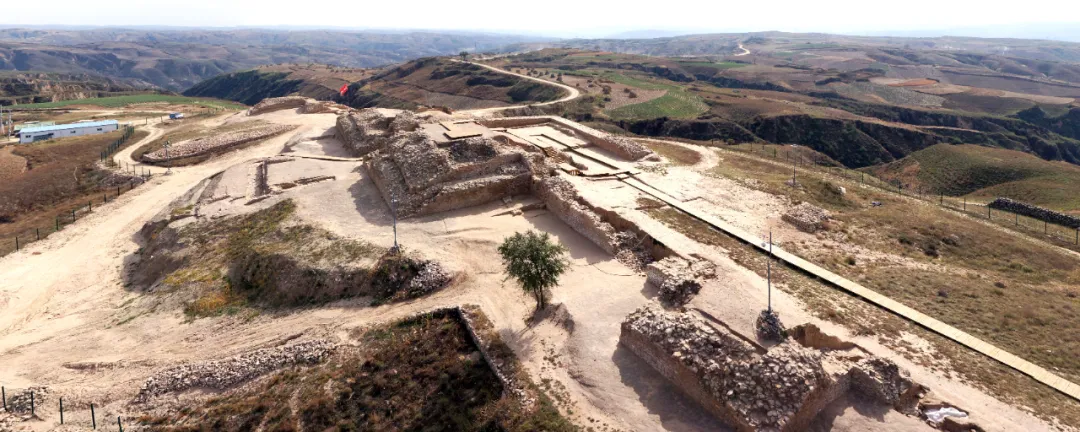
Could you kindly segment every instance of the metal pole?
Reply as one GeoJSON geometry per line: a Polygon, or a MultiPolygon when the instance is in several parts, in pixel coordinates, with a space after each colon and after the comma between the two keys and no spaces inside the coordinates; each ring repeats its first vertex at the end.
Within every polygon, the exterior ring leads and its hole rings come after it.
{"type": "Polygon", "coordinates": [[[118,416],[117,419],[117,421],[119,432],[123,432],[123,430],[120,416],[118,416]]]}
{"type": "Polygon", "coordinates": [[[2,399],[3,403],[3,408],[5,412],[8,410],[6,403],[6,388],[0,386],[0,399],[2,399]]]}
{"type": "Polygon", "coordinates": [[[39,228],[35,228],[36,238],[36,240],[40,240],[40,230],[39,228]]]}
{"type": "Polygon", "coordinates": [[[96,417],[93,403],[90,404],[90,405],[92,420],[92,428],[96,430],[96,417]]]}
{"type": "Polygon", "coordinates": [[[395,251],[398,251],[399,249],[397,234],[396,221],[396,205],[397,201],[396,198],[392,198],[391,203],[393,219],[394,248],[395,251]]]}
{"type": "Polygon", "coordinates": [[[31,417],[33,417],[36,415],[35,412],[35,396],[33,391],[30,392],[31,399],[30,397],[31,403],[31,417]]]}
{"type": "Polygon", "coordinates": [[[60,424],[62,425],[64,424],[63,407],[63,401],[62,396],[59,400],[60,416],[60,424]]]}
{"type": "Polygon", "coordinates": [[[19,243],[18,236],[15,237],[16,251],[18,252],[20,248],[19,245],[19,243]]]}
{"type": "Polygon", "coordinates": [[[771,272],[772,250],[772,235],[770,230],[769,235],[769,256],[767,262],[767,277],[768,299],[768,310],[771,314],[772,311],[771,306],[771,272]]]}

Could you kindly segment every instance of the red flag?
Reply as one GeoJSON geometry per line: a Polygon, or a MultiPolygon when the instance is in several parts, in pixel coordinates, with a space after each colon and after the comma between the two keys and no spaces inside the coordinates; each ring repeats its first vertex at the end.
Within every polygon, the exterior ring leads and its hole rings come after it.
{"type": "Polygon", "coordinates": [[[344,84],[343,85],[339,91],[340,95],[340,96],[344,97],[348,89],[348,83],[344,84]]]}

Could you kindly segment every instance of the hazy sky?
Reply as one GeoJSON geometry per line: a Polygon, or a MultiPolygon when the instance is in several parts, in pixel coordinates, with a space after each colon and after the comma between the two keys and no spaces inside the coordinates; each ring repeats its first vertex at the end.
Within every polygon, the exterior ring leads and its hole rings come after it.
{"type": "Polygon", "coordinates": [[[683,30],[693,32],[734,32],[768,30],[861,33],[889,31],[934,30],[1019,24],[1074,22],[1080,31],[1080,0],[1008,0],[869,1],[863,0],[807,1],[803,0],[728,1],[720,0],[583,1],[553,0],[525,1],[517,0],[409,1],[303,0],[280,1],[196,0],[167,1],[161,0],[55,0],[44,2],[10,0],[0,5],[0,26],[37,25],[72,25],[117,26],[152,25],[189,26],[317,26],[338,27],[479,30],[558,36],[599,36],[627,30],[683,30]]]}

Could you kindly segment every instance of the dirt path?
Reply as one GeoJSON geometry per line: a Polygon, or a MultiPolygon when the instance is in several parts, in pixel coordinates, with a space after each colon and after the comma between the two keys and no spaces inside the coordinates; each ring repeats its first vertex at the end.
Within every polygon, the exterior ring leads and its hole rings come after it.
{"type": "Polygon", "coordinates": [[[580,97],[580,91],[573,87],[562,84],[508,71],[484,64],[469,62],[465,62],[478,66],[500,73],[514,76],[558,87],[567,91],[569,95],[554,101],[538,103],[479,109],[460,111],[461,112],[479,116],[500,111],[523,108],[531,106],[545,106],[570,101],[580,97]]]}
{"type": "Polygon", "coordinates": [[[741,42],[738,44],[738,48],[744,52],[734,54],[734,56],[744,56],[752,53],[751,52],[743,46],[741,42]]]}

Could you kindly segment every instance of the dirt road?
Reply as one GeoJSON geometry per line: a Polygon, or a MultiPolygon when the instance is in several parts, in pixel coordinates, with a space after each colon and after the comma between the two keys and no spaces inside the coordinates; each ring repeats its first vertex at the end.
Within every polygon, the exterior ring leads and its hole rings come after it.
{"type": "Polygon", "coordinates": [[[744,56],[752,53],[741,44],[743,43],[738,43],[738,48],[744,52],[734,54],[734,56],[744,56]]]}
{"type": "Polygon", "coordinates": [[[570,101],[580,97],[580,93],[576,88],[562,84],[508,71],[484,64],[471,62],[465,62],[497,72],[522,78],[558,87],[567,91],[569,95],[554,101],[529,104],[478,109],[461,111],[459,112],[480,116],[500,111],[516,109],[532,106],[545,106],[570,101]]]}

